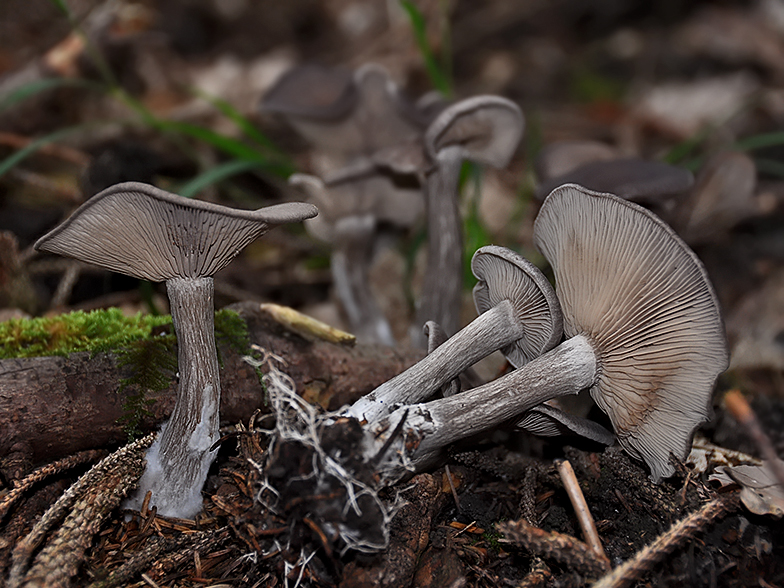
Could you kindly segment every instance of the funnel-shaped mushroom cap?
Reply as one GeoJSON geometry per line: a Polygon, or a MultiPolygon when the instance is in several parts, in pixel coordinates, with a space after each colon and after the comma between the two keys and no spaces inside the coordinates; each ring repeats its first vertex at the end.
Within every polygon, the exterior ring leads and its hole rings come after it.
{"type": "Polygon", "coordinates": [[[516,316],[524,331],[524,336],[501,350],[513,366],[520,367],[554,347],[559,343],[563,333],[563,328],[561,308],[551,285],[537,267],[518,254],[504,247],[486,246],[477,250],[472,259],[472,271],[479,281],[474,288],[473,293],[477,313],[482,314],[505,300],[512,302],[516,316]]]}
{"type": "Polygon", "coordinates": [[[113,186],[92,197],[75,211],[67,220],[35,243],[36,249],[70,257],[130,276],[157,282],[176,277],[209,277],[225,267],[244,247],[276,225],[304,220],[317,214],[317,207],[304,203],[285,203],[252,211],[235,209],[207,202],[185,198],[142,183],[128,182],[113,186]]]}
{"type": "Polygon", "coordinates": [[[426,149],[431,158],[436,159],[439,151],[451,146],[462,147],[464,159],[500,168],[506,166],[512,157],[521,139],[524,129],[524,119],[519,107],[508,99],[496,96],[476,96],[456,103],[443,110],[429,127],[425,135],[425,143],[426,149]]]}
{"type": "Polygon", "coordinates": [[[396,185],[390,176],[383,174],[373,168],[368,172],[328,178],[326,182],[317,177],[306,174],[293,174],[289,179],[289,183],[305,192],[309,200],[316,204],[319,210],[319,216],[305,223],[306,228],[311,235],[326,242],[334,242],[335,237],[334,228],[341,219],[352,216],[371,216],[376,223],[402,228],[412,227],[424,215],[424,202],[420,189],[396,185]]]}
{"type": "Polygon", "coordinates": [[[359,97],[352,74],[348,69],[330,68],[315,64],[307,64],[288,70],[266,94],[261,104],[261,109],[268,112],[326,121],[335,121],[346,117],[355,107],[359,97]]]}
{"type": "Polygon", "coordinates": [[[645,201],[650,199],[679,193],[688,189],[694,183],[694,177],[690,171],[661,162],[635,158],[626,158],[606,161],[595,161],[581,166],[561,176],[553,178],[541,184],[536,192],[537,198],[544,199],[555,187],[566,184],[577,184],[593,191],[610,193],[632,201],[645,201]]]}
{"type": "Polygon", "coordinates": [[[568,184],[557,189],[545,200],[535,224],[533,240],[554,268],[558,298],[564,314],[564,330],[567,336],[582,334],[588,338],[596,353],[597,375],[590,394],[609,416],[622,447],[648,464],[654,481],[671,474],[670,453],[682,459],[687,454],[694,429],[708,418],[713,386],[717,377],[728,365],[727,345],[717,300],[701,262],[670,228],[649,211],[610,194],[596,193],[568,184]]]}

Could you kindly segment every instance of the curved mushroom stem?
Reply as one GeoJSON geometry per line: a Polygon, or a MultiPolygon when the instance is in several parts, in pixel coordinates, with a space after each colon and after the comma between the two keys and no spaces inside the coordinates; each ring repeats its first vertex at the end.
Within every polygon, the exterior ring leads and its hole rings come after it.
{"type": "Polygon", "coordinates": [[[176,402],[171,417],[146,455],[147,467],[141,479],[139,488],[131,503],[140,505],[147,491],[152,491],[151,503],[156,506],[159,514],[187,518],[199,512],[202,507],[201,489],[206,481],[208,470],[216,454],[209,448],[219,439],[219,417],[220,391],[219,370],[214,335],[214,287],[212,278],[175,278],[167,281],[167,289],[178,348],[179,383],[176,402]]]}
{"type": "Polygon", "coordinates": [[[491,353],[525,336],[524,327],[515,319],[512,302],[504,301],[482,314],[424,358],[397,376],[391,379],[360,399],[346,410],[349,415],[372,422],[395,410],[399,406],[419,402],[429,397],[443,385],[456,377],[467,368],[491,353]]]}
{"type": "Polygon", "coordinates": [[[493,428],[552,398],[578,393],[582,389],[591,386],[596,378],[597,360],[593,347],[585,336],[577,335],[522,367],[498,379],[452,397],[434,400],[428,403],[401,407],[370,429],[367,439],[371,445],[366,452],[372,456],[385,442],[402,418],[406,418],[398,452],[388,451],[394,461],[386,463],[389,469],[385,473],[391,483],[410,473],[411,467],[415,471],[421,471],[437,461],[443,449],[450,444],[493,428]],[[376,437],[377,432],[385,427],[387,433],[376,437]],[[406,454],[406,465],[400,459],[398,454],[406,454]],[[410,441],[418,437],[419,443],[410,441]]]}
{"type": "Polygon", "coordinates": [[[369,272],[375,235],[375,222],[370,215],[362,217],[348,217],[338,222],[335,227],[336,244],[331,257],[331,270],[336,291],[346,313],[353,332],[361,341],[394,346],[395,342],[390,325],[381,311],[370,289],[369,272]]]}
{"type": "Polygon", "coordinates": [[[416,335],[412,334],[412,341],[424,347],[425,343],[419,330],[424,323],[430,320],[437,321],[448,335],[455,333],[460,327],[460,312],[462,289],[462,256],[463,241],[458,199],[459,178],[463,155],[462,147],[454,146],[441,149],[434,169],[425,179],[427,230],[427,257],[426,270],[416,317],[416,335]]]}

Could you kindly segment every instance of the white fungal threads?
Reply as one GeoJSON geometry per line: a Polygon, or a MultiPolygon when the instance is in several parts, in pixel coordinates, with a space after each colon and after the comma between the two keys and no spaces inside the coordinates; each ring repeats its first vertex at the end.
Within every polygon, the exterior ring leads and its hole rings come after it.
{"type": "MultiPolygon", "coordinates": [[[[276,425],[265,455],[274,456],[276,444],[285,443],[301,444],[314,451],[313,470],[309,475],[315,477],[317,486],[328,485],[330,479],[336,480],[345,490],[346,502],[343,508],[344,517],[350,511],[361,517],[363,512],[359,504],[360,498],[369,497],[374,510],[380,513],[382,521],[380,525],[381,540],[374,541],[350,526],[339,521],[328,523],[344,542],[343,551],[351,550],[373,552],[386,548],[389,538],[389,524],[397,509],[397,504],[388,504],[381,500],[373,487],[357,479],[354,474],[339,461],[340,455],[330,456],[321,443],[320,432],[341,417],[336,413],[326,413],[302,399],[296,392],[296,387],[290,376],[280,369],[286,365],[282,358],[254,344],[253,348],[262,358],[246,356],[243,360],[257,368],[263,368],[266,372],[263,378],[276,419],[276,425]]],[[[257,500],[274,512],[280,495],[265,475],[268,469],[264,463],[254,465],[259,472],[264,474],[257,500]]]]}

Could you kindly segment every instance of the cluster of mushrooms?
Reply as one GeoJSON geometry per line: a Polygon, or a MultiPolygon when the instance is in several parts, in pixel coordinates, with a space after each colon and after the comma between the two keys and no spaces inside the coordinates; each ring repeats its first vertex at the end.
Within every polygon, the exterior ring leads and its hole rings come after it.
{"type": "Polygon", "coordinates": [[[369,63],[354,71],[311,65],[297,67],[284,74],[261,102],[261,111],[282,117],[322,155],[323,178],[295,173],[290,182],[302,188],[319,208],[319,217],[305,224],[310,233],[332,245],[331,267],[336,293],[352,330],[361,341],[396,345],[393,333],[370,288],[369,270],[373,257],[391,230],[411,228],[422,215],[426,215],[427,251],[426,266],[410,341],[423,348],[422,324],[435,320],[448,335],[459,330],[463,268],[463,244],[458,186],[462,164],[465,160],[501,169],[509,163],[522,137],[525,122],[519,107],[508,99],[489,95],[475,96],[450,104],[430,93],[413,103],[403,94],[383,67],[369,63]]]}
{"type": "MultiPolygon", "coordinates": [[[[714,382],[728,364],[727,346],[716,296],[699,259],[669,226],[645,208],[611,194],[593,191],[576,184],[557,185],[544,200],[534,226],[534,243],[555,272],[555,289],[534,265],[508,248],[489,245],[476,250],[471,264],[478,281],[473,294],[479,317],[460,330],[458,318],[462,248],[456,196],[460,162],[466,158],[497,166],[505,165],[520,140],[523,121],[518,107],[504,98],[481,96],[446,105],[438,103],[407,105],[382,69],[369,67],[339,77],[320,68],[306,70],[307,86],[320,79],[327,111],[294,112],[303,106],[292,98],[268,97],[267,109],[288,107],[287,116],[303,133],[340,146],[359,145],[327,180],[299,176],[293,181],[311,187],[335,244],[333,270],[345,286],[344,302],[360,327],[387,344],[394,341],[368,294],[366,269],[348,271],[350,256],[368,259],[380,222],[402,217],[382,206],[400,174],[412,176],[426,196],[428,215],[440,220],[428,227],[428,275],[419,309],[429,353],[419,362],[337,414],[325,417],[324,424],[351,417],[362,425],[361,456],[377,470],[380,485],[390,485],[438,463],[448,445],[506,424],[544,435],[567,429],[608,445],[616,440],[630,454],[646,463],[655,481],[673,474],[671,458],[684,459],[695,429],[708,418],[714,382]],[[587,389],[609,418],[614,432],[561,411],[549,401],[587,389]],[[476,362],[500,349],[514,368],[509,374],[467,390],[460,390],[460,376],[476,362]],[[354,210],[340,207],[337,195],[353,197],[354,210]],[[396,116],[391,127],[380,124],[392,112],[396,116]]],[[[249,211],[184,198],[145,184],[129,182],[110,187],[84,203],[66,221],[36,242],[36,249],[62,255],[145,280],[166,283],[178,345],[179,381],[175,408],[148,453],[146,470],[128,506],[139,507],[148,492],[161,515],[190,518],[201,510],[201,490],[214,457],[219,431],[220,379],[214,336],[213,276],[251,242],[275,226],[314,218],[320,211],[312,203],[290,202],[249,211]]],[[[284,80],[276,92],[304,87],[301,77],[284,80]]]]}

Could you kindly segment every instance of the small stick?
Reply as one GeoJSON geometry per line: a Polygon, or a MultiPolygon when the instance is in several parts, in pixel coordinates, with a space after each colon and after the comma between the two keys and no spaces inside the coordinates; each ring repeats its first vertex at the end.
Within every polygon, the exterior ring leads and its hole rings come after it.
{"type": "Polygon", "coordinates": [[[609,560],[604,550],[593,519],[582,491],[573,469],[569,461],[564,459],[555,461],[560,476],[577,516],[585,541],[598,557],[609,564],[609,560]]]}
{"type": "Polygon", "coordinates": [[[780,485],[784,488],[784,466],[778,457],[771,441],[762,428],[760,423],[754,412],[742,394],[737,390],[731,390],[725,394],[725,405],[732,415],[744,428],[758,448],[765,462],[772,472],[780,485]]]}
{"type": "Polygon", "coordinates": [[[450,487],[453,498],[458,512],[461,512],[460,501],[459,497],[457,493],[449,466],[450,465],[445,465],[445,473],[448,483],[450,487]]]}
{"type": "Polygon", "coordinates": [[[641,579],[644,574],[649,571],[668,554],[685,543],[697,533],[702,531],[716,519],[737,508],[738,502],[736,492],[722,496],[707,503],[697,510],[676,523],[667,531],[641,550],[631,559],[622,564],[593,584],[592,588],[624,588],[641,579]]]}

